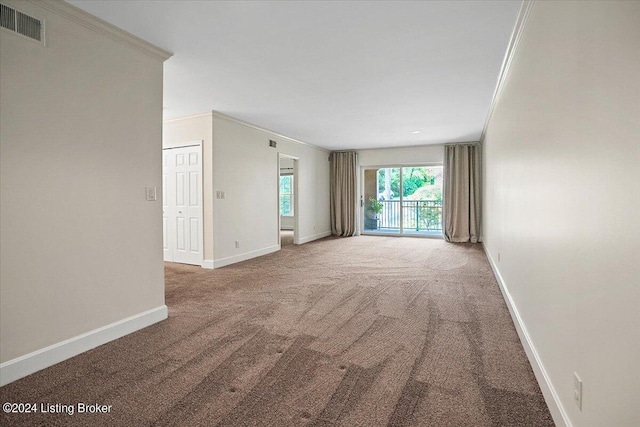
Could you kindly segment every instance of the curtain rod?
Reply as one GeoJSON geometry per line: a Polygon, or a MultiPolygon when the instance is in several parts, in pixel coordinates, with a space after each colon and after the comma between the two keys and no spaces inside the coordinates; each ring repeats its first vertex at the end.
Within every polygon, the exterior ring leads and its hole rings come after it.
{"type": "Polygon", "coordinates": [[[446,146],[465,145],[477,145],[481,144],[480,141],[469,141],[467,142],[461,142],[447,143],[443,144],[446,146]]]}

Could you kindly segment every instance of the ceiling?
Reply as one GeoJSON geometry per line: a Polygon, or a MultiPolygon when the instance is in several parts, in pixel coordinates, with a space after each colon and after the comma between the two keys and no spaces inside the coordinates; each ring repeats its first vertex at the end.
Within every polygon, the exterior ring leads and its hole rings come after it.
{"type": "Polygon", "coordinates": [[[214,110],[296,139],[330,149],[355,149],[472,141],[480,138],[507,46],[520,6],[520,1],[344,1],[258,1],[166,1],[71,0],[70,3],[174,54],[164,65],[164,117],[168,119],[214,110]]]}

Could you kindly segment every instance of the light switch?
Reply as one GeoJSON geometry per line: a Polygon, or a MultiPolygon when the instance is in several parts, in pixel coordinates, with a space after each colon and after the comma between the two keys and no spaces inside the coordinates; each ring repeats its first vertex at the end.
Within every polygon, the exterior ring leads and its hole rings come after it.
{"type": "Polygon", "coordinates": [[[146,200],[149,201],[155,201],[157,200],[156,191],[156,187],[146,187],[146,200]]]}
{"type": "Polygon", "coordinates": [[[574,401],[577,406],[581,411],[582,409],[582,399],[583,385],[582,381],[576,372],[575,371],[573,375],[574,379],[574,392],[573,390],[574,396],[573,394],[574,401]]]}

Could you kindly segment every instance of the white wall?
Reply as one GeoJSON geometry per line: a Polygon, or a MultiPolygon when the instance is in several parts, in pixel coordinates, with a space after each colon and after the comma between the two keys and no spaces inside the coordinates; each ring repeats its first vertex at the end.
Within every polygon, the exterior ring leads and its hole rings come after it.
{"type": "Polygon", "coordinates": [[[546,374],[567,420],[575,426],[640,426],[640,284],[640,73],[640,2],[544,2],[540,1],[533,6],[484,138],[484,244],[500,275],[526,332],[546,374]],[[574,371],[583,379],[583,407],[581,412],[572,400],[574,371]]]}
{"type": "Polygon", "coordinates": [[[413,146],[398,148],[390,148],[362,150],[358,150],[358,160],[360,167],[371,166],[383,166],[437,164],[442,164],[444,156],[444,144],[437,144],[435,145],[413,146]]]}
{"type": "Polygon", "coordinates": [[[279,206],[277,196],[279,181],[279,153],[298,158],[298,168],[297,184],[299,227],[296,233],[301,244],[330,235],[329,212],[329,172],[328,151],[274,133],[216,112],[209,112],[194,116],[164,121],[163,147],[176,146],[194,140],[204,140],[204,163],[203,161],[205,267],[216,268],[279,250],[279,233],[278,228],[279,206]],[[225,199],[214,198],[217,191],[225,192],[225,199]],[[269,148],[269,140],[277,141],[277,148],[269,148]],[[234,247],[237,240],[240,247],[234,247]]]}
{"type": "MultiPolygon", "coordinates": [[[[46,47],[4,31],[0,32],[0,134],[1,190],[0,357],[3,383],[30,372],[14,370],[24,361],[17,358],[124,319],[157,309],[166,317],[163,277],[161,203],[145,201],[145,187],[161,187],[160,159],[162,103],[162,60],[169,57],[122,33],[117,33],[123,43],[90,29],[92,25],[102,25],[105,32],[116,31],[99,23],[81,22],[84,15],[65,3],[35,3],[2,0],[22,11],[46,20],[46,47]]],[[[56,361],[44,352],[30,369],[36,370],[56,361]]]]}
{"type": "Polygon", "coordinates": [[[172,120],[168,120],[163,123],[163,148],[169,148],[184,145],[190,142],[197,141],[202,141],[203,159],[203,206],[204,260],[213,260],[213,246],[214,242],[213,235],[213,176],[212,167],[213,161],[212,122],[213,120],[212,115],[209,111],[209,113],[172,120]]]}
{"type": "Polygon", "coordinates": [[[225,191],[225,199],[214,199],[214,266],[218,267],[278,250],[279,236],[278,225],[279,207],[277,197],[277,188],[279,181],[278,157],[280,153],[298,158],[297,186],[299,226],[297,232],[300,244],[330,235],[329,204],[329,172],[328,151],[298,142],[238,121],[214,112],[213,119],[213,173],[214,191],[225,191]],[[277,141],[277,148],[269,148],[269,140],[277,141]],[[234,246],[237,240],[240,245],[239,249],[234,246]]]}
{"type": "Polygon", "coordinates": [[[295,224],[295,215],[291,216],[281,216],[281,230],[294,230],[295,224]]]}

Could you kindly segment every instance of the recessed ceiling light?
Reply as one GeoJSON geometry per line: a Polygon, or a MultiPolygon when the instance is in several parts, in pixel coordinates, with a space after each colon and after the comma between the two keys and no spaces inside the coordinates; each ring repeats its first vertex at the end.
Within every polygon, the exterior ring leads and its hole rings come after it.
{"type": "Polygon", "coordinates": [[[413,131],[410,133],[414,134],[418,134],[422,132],[418,130],[413,131]]]}

